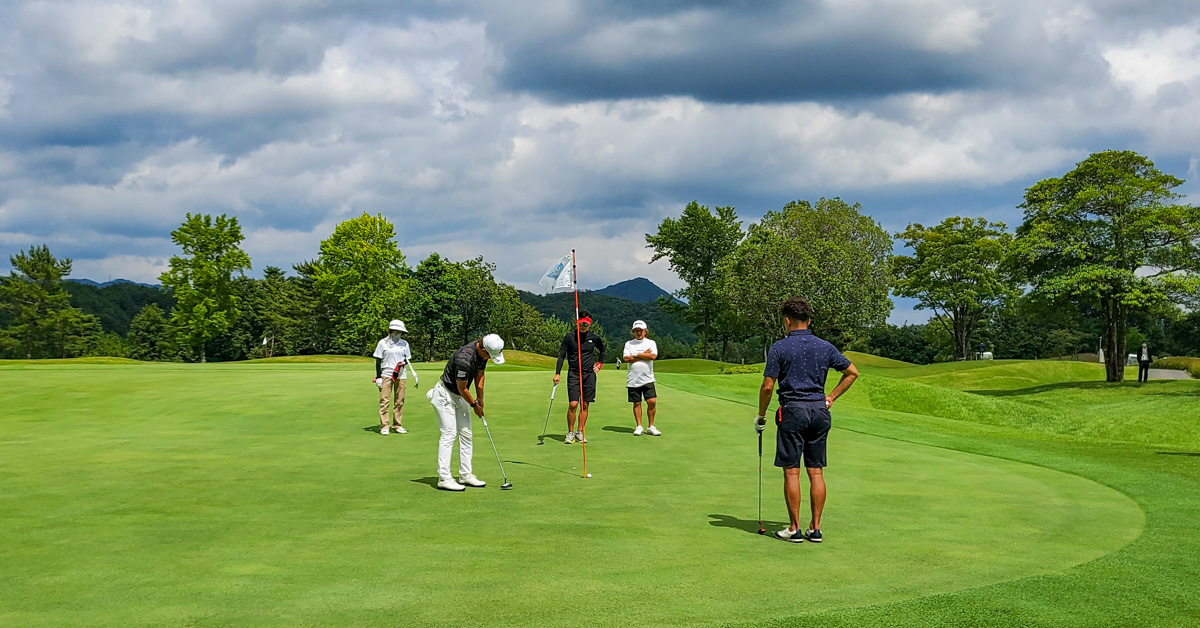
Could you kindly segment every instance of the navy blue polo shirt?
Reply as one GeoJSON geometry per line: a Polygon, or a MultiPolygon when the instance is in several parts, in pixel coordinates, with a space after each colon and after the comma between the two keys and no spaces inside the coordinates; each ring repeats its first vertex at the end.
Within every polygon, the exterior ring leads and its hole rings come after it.
{"type": "Polygon", "coordinates": [[[778,380],[778,396],[780,405],[798,401],[818,401],[826,398],[825,385],[828,368],[842,372],[851,365],[850,361],[830,343],[817,337],[809,329],[791,331],[787,337],[773,344],[769,350],[763,375],[778,380]]]}

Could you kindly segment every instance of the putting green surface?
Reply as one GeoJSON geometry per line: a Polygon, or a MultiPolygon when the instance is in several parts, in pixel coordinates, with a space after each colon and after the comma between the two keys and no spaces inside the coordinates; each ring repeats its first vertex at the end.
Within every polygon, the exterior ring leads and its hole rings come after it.
{"type": "MultiPolygon", "coordinates": [[[[49,365],[0,367],[0,539],[0,625],[529,625],[688,625],[767,621],[855,607],[878,607],[1059,572],[1115,552],[1138,538],[1147,522],[1140,506],[1122,493],[1079,475],[1014,460],[889,433],[904,415],[869,405],[865,389],[835,410],[835,429],[830,438],[829,496],[823,546],[785,544],[756,535],[757,443],[739,388],[753,376],[661,376],[659,437],[633,437],[622,372],[603,371],[588,431],[588,479],[582,479],[582,448],[563,444],[565,391],[559,391],[545,445],[536,445],[546,414],[550,372],[514,368],[488,371],[488,420],[514,490],[500,492],[501,477],[481,422],[475,421],[475,471],[490,487],[456,494],[435,490],[437,425],[424,393],[441,371],[423,368],[421,390],[410,389],[403,435],[379,436],[369,364],[300,364],[261,365],[49,365]]],[[[786,522],[770,428],[764,445],[763,516],[772,531],[786,522]]]]}

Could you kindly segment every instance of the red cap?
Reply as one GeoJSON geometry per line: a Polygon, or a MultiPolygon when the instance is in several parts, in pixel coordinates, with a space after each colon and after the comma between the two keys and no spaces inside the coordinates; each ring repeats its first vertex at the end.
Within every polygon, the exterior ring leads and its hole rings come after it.
{"type": "Polygon", "coordinates": [[[585,317],[578,319],[577,323],[586,323],[590,325],[593,322],[590,316],[589,317],[585,317]]]}

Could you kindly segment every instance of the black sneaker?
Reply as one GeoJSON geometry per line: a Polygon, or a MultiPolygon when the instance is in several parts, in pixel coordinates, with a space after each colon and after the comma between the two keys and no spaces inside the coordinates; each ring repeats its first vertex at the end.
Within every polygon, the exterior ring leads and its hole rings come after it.
{"type": "Polygon", "coordinates": [[[822,535],[820,529],[811,529],[803,534],[804,539],[812,543],[821,543],[822,539],[822,535]]]}
{"type": "Polygon", "coordinates": [[[789,529],[785,528],[774,533],[775,538],[795,543],[800,543],[804,541],[804,534],[801,530],[791,531],[789,529]]]}

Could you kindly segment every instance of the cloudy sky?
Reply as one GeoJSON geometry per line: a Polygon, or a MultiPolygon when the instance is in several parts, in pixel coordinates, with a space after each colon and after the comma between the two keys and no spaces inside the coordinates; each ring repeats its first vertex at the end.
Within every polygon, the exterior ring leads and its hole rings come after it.
{"type": "MultiPolygon", "coordinates": [[[[255,269],[309,259],[337,222],[364,212],[384,214],[397,225],[401,247],[412,265],[433,250],[455,259],[481,254],[498,265],[499,278],[529,290],[549,262],[573,246],[579,250],[581,283],[592,288],[642,275],[671,290],[681,285],[662,262],[650,265],[642,236],[693,199],[709,205],[733,205],[747,223],[791,200],[838,196],[854,201],[891,231],[957,214],[980,215],[1017,225],[1022,189],[1041,178],[1062,174],[1090,152],[1108,148],[1135,149],[1189,182],[1182,191],[1200,197],[1200,10],[1192,0],[818,0],[739,2],[556,0],[533,2],[240,0],[100,1],[18,1],[0,3],[0,271],[11,253],[41,242],[75,261],[75,276],[102,280],[119,277],[154,283],[174,249],[168,235],[188,211],[238,215],[255,269]]],[[[925,319],[899,302],[893,322],[925,319]]]]}

